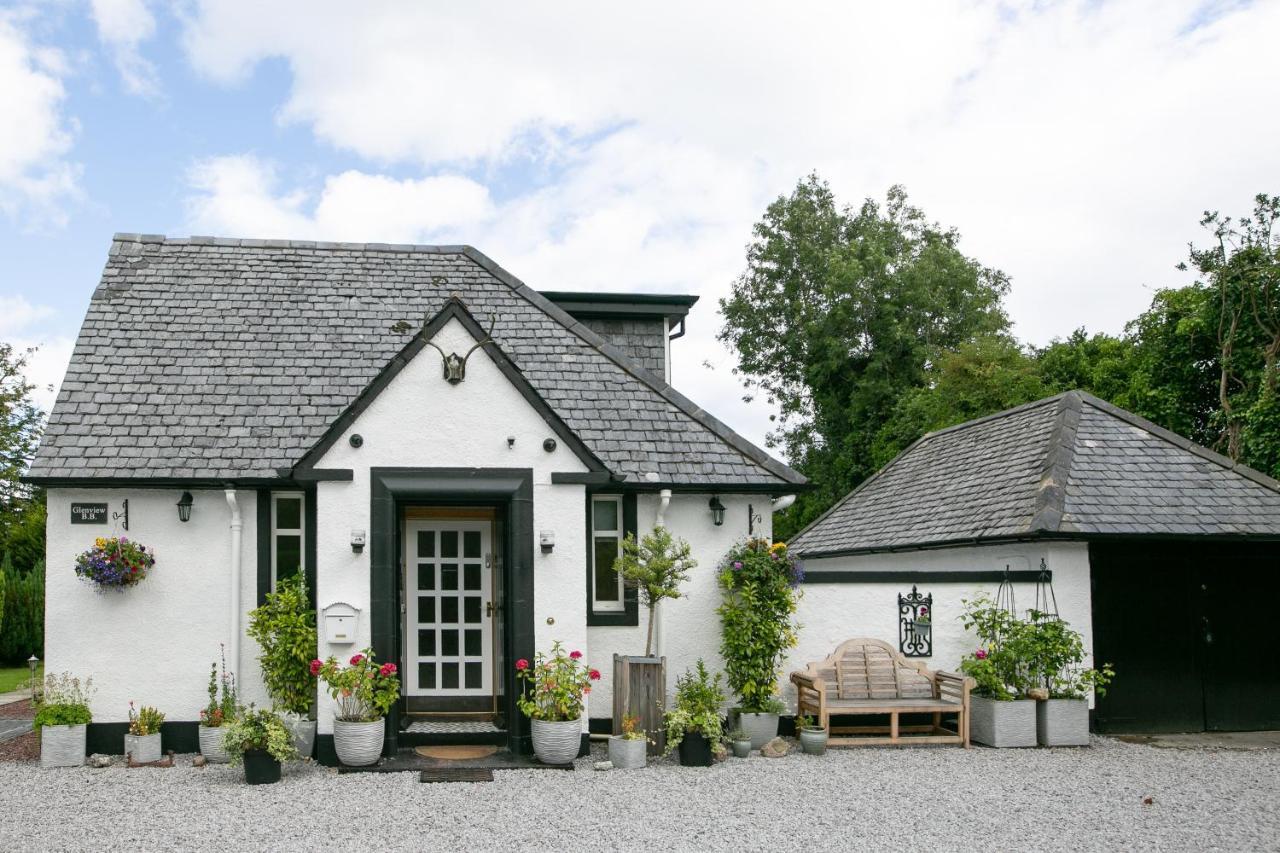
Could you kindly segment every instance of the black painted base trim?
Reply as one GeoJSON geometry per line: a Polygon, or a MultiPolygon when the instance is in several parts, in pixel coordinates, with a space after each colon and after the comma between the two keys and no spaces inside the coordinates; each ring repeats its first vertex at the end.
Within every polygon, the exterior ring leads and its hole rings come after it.
{"type": "Polygon", "coordinates": [[[578,758],[587,757],[590,753],[590,734],[584,732],[581,736],[581,743],[578,758]]]}
{"type": "MultiPolygon", "coordinates": [[[[89,723],[86,729],[86,754],[95,754],[124,755],[124,736],[128,733],[129,725],[126,721],[116,723],[89,723]]],[[[198,721],[167,721],[161,726],[162,750],[183,754],[199,753],[198,721]]]]}
{"type": "MultiPolygon", "coordinates": [[[[900,584],[973,583],[999,583],[1007,577],[1003,570],[993,571],[863,571],[855,570],[843,571],[807,571],[803,583],[807,584],[822,583],[896,583],[900,584]]],[[[1039,570],[1009,571],[1006,575],[1011,582],[1022,583],[1035,583],[1040,577],[1039,570]]],[[[1048,571],[1048,579],[1052,580],[1052,572],[1048,571]]]]}
{"type": "Polygon", "coordinates": [[[324,766],[333,767],[339,767],[340,763],[337,757],[332,734],[317,734],[314,753],[316,761],[324,766]]]}
{"type": "Polygon", "coordinates": [[[613,731],[612,718],[589,718],[588,723],[588,730],[590,734],[603,734],[612,735],[613,731]]]}

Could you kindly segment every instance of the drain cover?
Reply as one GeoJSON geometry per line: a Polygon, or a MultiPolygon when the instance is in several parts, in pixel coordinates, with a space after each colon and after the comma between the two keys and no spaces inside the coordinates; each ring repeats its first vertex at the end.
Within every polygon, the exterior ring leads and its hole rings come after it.
{"type": "Polygon", "coordinates": [[[492,769],[486,768],[440,768],[421,771],[420,782],[427,783],[454,782],[492,782],[494,777],[492,769]]]}

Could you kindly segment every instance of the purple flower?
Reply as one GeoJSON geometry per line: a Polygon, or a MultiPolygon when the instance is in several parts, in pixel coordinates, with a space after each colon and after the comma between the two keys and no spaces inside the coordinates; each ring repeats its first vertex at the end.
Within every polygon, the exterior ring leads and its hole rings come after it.
{"type": "Polygon", "coordinates": [[[743,563],[740,561],[734,561],[731,567],[735,570],[739,570],[743,568],[743,563]]]}

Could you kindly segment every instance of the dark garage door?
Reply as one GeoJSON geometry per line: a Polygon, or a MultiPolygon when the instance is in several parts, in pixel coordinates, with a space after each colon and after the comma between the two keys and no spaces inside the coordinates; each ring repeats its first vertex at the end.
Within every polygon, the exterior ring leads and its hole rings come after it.
{"type": "Polygon", "coordinates": [[[1100,732],[1170,732],[1280,729],[1280,669],[1267,661],[1278,640],[1274,606],[1280,599],[1280,545],[1192,543],[1090,544],[1095,660],[1112,662],[1117,671],[1116,682],[1098,702],[1094,722],[1100,732]]]}

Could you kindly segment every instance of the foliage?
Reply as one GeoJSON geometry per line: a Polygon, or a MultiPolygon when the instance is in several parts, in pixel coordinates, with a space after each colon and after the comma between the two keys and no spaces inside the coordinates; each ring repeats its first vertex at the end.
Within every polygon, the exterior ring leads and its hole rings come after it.
{"type": "Polygon", "coordinates": [[[7,553],[0,565],[0,589],[2,596],[0,607],[3,617],[0,621],[0,662],[24,666],[31,655],[43,658],[44,614],[44,577],[45,569],[43,560],[38,560],[29,571],[18,571],[7,553]]]}
{"type": "Polygon", "coordinates": [[[18,570],[25,573],[45,558],[45,534],[47,522],[46,493],[44,489],[32,488],[29,494],[16,497],[7,504],[0,503],[0,553],[10,556],[18,570]]]}
{"type": "Polygon", "coordinates": [[[982,645],[962,660],[960,670],[977,681],[976,693],[988,698],[1005,701],[1022,697],[1034,684],[1029,667],[1029,623],[1008,610],[999,606],[984,592],[971,599],[961,599],[964,607],[961,618],[964,629],[975,631],[982,645]]]}
{"type": "Polygon", "coordinates": [[[796,645],[798,628],[792,617],[796,610],[799,584],[803,578],[803,568],[788,553],[784,542],[770,544],[766,539],[750,539],[733,547],[721,563],[718,578],[725,597],[718,609],[722,627],[721,652],[726,662],[728,685],[740,699],[744,711],[761,712],[777,694],[778,671],[786,651],[796,645]]]}
{"type": "Polygon", "coordinates": [[[91,676],[83,681],[67,673],[48,675],[44,683],[43,694],[36,708],[34,723],[36,729],[46,726],[61,725],[80,725],[89,723],[92,719],[90,705],[94,691],[91,676]]]}
{"type": "Polygon", "coordinates": [[[1100,696],[1105,695],[1106,687],[1115,675],[1110,664],[1104,664],[1101,669],[1083,668],[1085,653],[1082,634],[1070,628],[1067,622],[1043,612],[1030,610],[1023,646],[1030,680],[1037,686],[1047,689],[1052,698],[1084,698],[1090,690],[1095,690],[1100,696]]]}
{"type": "Polygon", "coordinates": [[[131,700],[129,704],[129,734],[137,736],[145,736],[158,733],[165,719],[165,714],[154,707],[144,706],[135,711],[134,704],[131,700]]]}
{"type": "Polygon", "coordinates": [[[622,718],[621,725],[622,730],[619,736],[625,740],[646,740],[646,731],[638,728],[639,720],[638,716],[630,714],[624,714],[622,718]]]}
{"type": "Polygon", "coordinates": [[[750,736],[741,726],[737,726],[725,736],[730,741],[750,741],[750,736]]]}
{"type": "Polygon", "coordinates": [[[323,662],[317,659],[310,661],[308,673],[320,678],[327,684],[330,696],[340,704],[337,719],[347,722],[373,722],[385,716],[400,696],[400,686],[396,664],[388,662],[378,665],[371,649],[367,648],[350,658],[348,666],[342,667],[332,655],[323,662]]]}
{"type": "Polygon", "coordinates": [[[252,705],[227,726],[223,738],[223,745],[231,764],[240,764],[247,751],[265,751],[278,761],[284,761],[298,757],[292,735],[279,716],[273,712],[265,709],[255,710],[252,705]]]}
{"type": "Polygon", "coordinates": [[[221,678],[219,677],[217,661],[211,664],[211,673],[207,689],[209,698],[206,708],[200,711],[200,725],[211,728],[219,727],[235,719],[237,711],[237,691],[234,674],[227,671],[225,657],[225,647],[223,647],[221,678]]]}
{"type": "Polygon", "coordinates": [[[43,414],[32,401],[31,393],[36,387],[26,380],[24,371],[29,358],[36,350],[16,351],[11,344],[0,342],[0,507],[7,508],[30,495],[31,490],[19,481],[35,452],[43,426],[43,414]]]}
{"type": "Polygon", "coordinates": [[[688,580],[688,572],[698,564],[691,556],[690,546],[682,539],[674,540],[664,526],[658,526],[637,543],[633,533],[628,533],[622,542],[622,554],[615,560],[614,568],[628,583],[636,586],[642,602],[648,608],[649,616],[645,652],[647,658],[651,653],[656,607],[663,599],[675,599],[681,597],[679,585],[688,580]]]}
{"type": "Polygon", "coordinates": [[[599,680],[600,672],[582,661],[582,652],[575,650],[566,653],[560,641],[555,641],[549,655],[538,652],[532,664],[524,657],[516,661],[517,678],[525,684],[516,700],[520,710],[531,719],[553,722],[579,720],[583,713],[584,696],[590,693],[592,681],[599,680]]]}
{"type": "Polygon", "coordinates": [[[717,672],[713,678],[707,669],[703,660],[699,659],[694,670],[688,670],[676,680],[676,690],[673,705],[664,715],[664,724],[667,732],[666,755],[676,749],[686,733],[699,732],[713,744],[722,740],[723,724],[720,710],[725,700],[721,687],[722,676],[717,672]]]}
{"type": "Polygon", "coordinates": [[[814,718],[810,715],[802,715],[796,717],[794,723],[796,730],[816,728],[814,718]]]}
{"type": "Polygon", "coordinates": [[[798,529],[875,470],[871,444],[901,393],[924,383],[926,367],[938,354],[1009,327],[1000,300],[1009,288],[1006,277],[961,253],[958,232],[928,222],[924,213],[908,204],[904,189],[892,186],[883,205],[869,199],[858,208],[839,207],[828,185],[815,174],[801,180],[791,195],[774,200],[754,229],[745,271],[734,283],[731,295],[719,303],[725,321],[718,338],[736,352],[735,374],[742,378],[750,396],[761,393],[780,409],[780,419],[767,440],[818,486],[775,521],[775,532],[785,534],[798,529]]]}
{"type": "Polygon", "coordinates": [[[144,546],[130,540],[126,537],[97,537],[92,547],[76,558],[75,571],[78,576],[97,585],[98,592],[110,589],[122,590],[141,582],[155,563],[154,555],[144,546]]]}
{"type": "Polygon", "coordinates": [[[250,613],[248,633],[261,649],[258,660],[267,690],[276,708],[304,716],[310,712],[315,692],[315,672],[311,663],[317,648],[316,614],[309,604],[304,577],[300,574],[280,580],[276,592],[267,594],[265,602],[250,613]]]}

